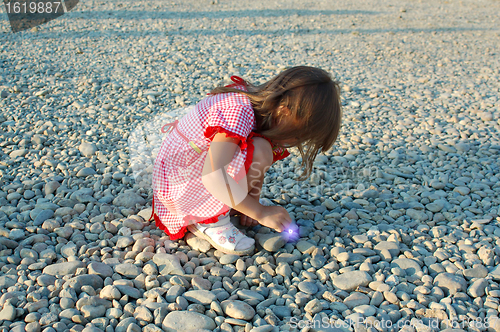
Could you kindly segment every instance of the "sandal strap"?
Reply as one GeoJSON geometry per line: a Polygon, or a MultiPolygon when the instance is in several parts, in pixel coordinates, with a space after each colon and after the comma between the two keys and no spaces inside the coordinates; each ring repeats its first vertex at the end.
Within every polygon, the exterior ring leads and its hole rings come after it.
{"type": "Polygon", "coordinates": [[[247,237],[242,232],[231,223],[223,226],[217,227],[204,227],[205,229],[198,228],[202,231],[220,246],[226,248],[230,250],[235,250],[236,246],[240,240],[247,237]]]}
{"type": "MultiPolygon", "coordinates": [[[[206,228],[213,228],[222,226],[226,225],[231,222],[230,221],[229,211],[228,210],[227,215],[221,215],[219,221],[215,223],[203,224],[198,224],[197,226],[200,226],[206,228]]],[[[201,230],[201,228],[199,227],[198,228],[201,230]]]]}

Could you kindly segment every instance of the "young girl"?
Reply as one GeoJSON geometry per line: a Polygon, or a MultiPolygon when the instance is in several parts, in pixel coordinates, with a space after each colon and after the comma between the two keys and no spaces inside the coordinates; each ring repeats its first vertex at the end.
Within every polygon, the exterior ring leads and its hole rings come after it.
{"type": "Polygon", "coordinates": [[[255,240],[244,235],[230,221],[230,215],[240,213],[240,223],[244,226],[263,225],[281,232],[292,222],[287,210],[280,206],[263,206],[259,201],[264,176],[271,164],[288,156],[286,148],[296,146],[302,157],[302,166],[305,170],[299,180],[303,180],[309,176],[316,155],[331,148],[337,137],[341,121],[341,103],[338,83],[332,80],[328,72],[312,67],[300,66],[286,70],[262,85],[255,86],[236,76],[231,77],[234,84],[216,88],[179,121],[163,126],[173,128],[163,142],[155,162],[153,173],[153,215],[157,226],[168,234],[171,240],[181,239],[188,228],[194,234],[207,240],[216,248],[223,252],[241,255],[253,253],[255,240]]]}

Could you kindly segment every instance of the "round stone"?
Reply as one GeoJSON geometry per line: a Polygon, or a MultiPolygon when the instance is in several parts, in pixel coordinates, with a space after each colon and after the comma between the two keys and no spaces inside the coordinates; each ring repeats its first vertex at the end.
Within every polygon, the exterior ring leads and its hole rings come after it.
{"type": "Polygon", "coordinates": [[[318,287],[315,283],[306,281],[303,281],[298,284],[298,286],[299,290],[307,294],[313,295],[317,293],[318,291],[318,287]]]}
{"type": "Polygon", "coordinates": [[[221,307],[226,315],[233,318],[238,319],[246,320],[248,321],[252,319],[255,315],[255,310],[251,306],[246,303],[242,301],[236,300],[226,300],[221,303],[221,307]]]}
{"type": "Polygon", "coordinates": [[[200,330],[202,329],[211,331],[215,329],[216,325],[213,319],[205,315],[196,312],[188,311],[172,311],[163,319],[162,327],[165,332],[187,331],[194,330],[200,330]]]}

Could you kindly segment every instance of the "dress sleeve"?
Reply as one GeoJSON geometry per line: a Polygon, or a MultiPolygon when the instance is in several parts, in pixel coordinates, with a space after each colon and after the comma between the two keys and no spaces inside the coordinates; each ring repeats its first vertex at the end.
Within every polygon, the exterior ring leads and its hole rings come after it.
{"type": "Polygon", "coordinates": [[[290,155],[289,151],[287,149],[279,147],[275,147],[277,148],[273,148],[273,163],[279,160],[281,160],[285,158],[290,155]]]}
{"type": "Polygon", "coordinates": [[[220,105],[214,105],[214,107],[210,110],[204,136],[211,141],[217,133],[225,133],[227,137],[232,137],[240,139],[240,149],[242,150],[247,147],[247,138],[252,130],[255,117],[254,112],[251,106],[243,105],[232,105],[228,106],[220,105]]]}

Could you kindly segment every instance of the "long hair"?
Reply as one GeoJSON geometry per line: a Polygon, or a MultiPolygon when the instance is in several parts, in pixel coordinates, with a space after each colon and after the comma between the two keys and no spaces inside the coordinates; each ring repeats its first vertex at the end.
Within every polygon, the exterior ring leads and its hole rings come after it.
{"type": "Polygon", "coordinates": [[[247,91],[229,87],[218,87],[212,90],[211,94],[234,92],[246,95],[250,100],[254,110],[257,124],[257,132],[272,140],[299,139],[291,146],[297,146],[303,160],[301,166],[305,170],[298,179],[303,181],[311,174],[314,160],[320,151],[324,152],[330,149],[336,140],[340,130],[342,113],[340,95],[339,83],[333,80],[326,71],[313,67],[299,66],[287,69],[262,85],[257,86],[243,81],[247,91]],[[279,114],[280,105],[289,112],[286,116],[299,122],[300,128],[274,125],[284,116],[279,114]]]}

